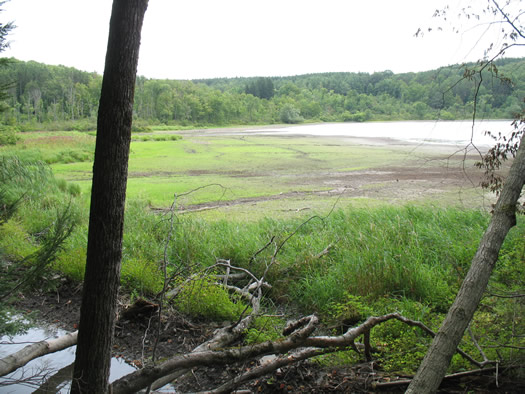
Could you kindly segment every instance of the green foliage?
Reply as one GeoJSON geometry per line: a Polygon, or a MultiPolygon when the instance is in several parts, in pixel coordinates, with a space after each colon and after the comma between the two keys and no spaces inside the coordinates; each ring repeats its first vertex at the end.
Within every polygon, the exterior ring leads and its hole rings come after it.
{"type": "Polygon", "coordinates": [[[23,319],[14,317],[16,316],[16,311],[7,306],[0,304],[0,337],[7,335],[12,336],[26,332],[28,328],[30,328],[32,324],[32,315],[26,314],[23,319]]]}
{"type": "Polygon", "coordinates": [[[153,295],[159,293],[163,287],[162,274],[157,264],[141,259],[122,260],[121,275],[121,285],[125,287],[128,291],[135,291],[142,295],[153,295]]]}
{"type": "Polygon", "coordinates": [[[229,295],[227,290],[221,286],[215,284],[208,279],[204,278],[192,281],[190,284],[185,284],[183,288],[174,301],[175,304],[180,311],[185,314],[192,317],[215,321],[227,320],[232,321],[238,319],[240,315],[247,307],[238,299],[229,295]]]}
{"type": "Polygon", "coordinates": [[[258,316],[251,327],[245,331],[245,335],[244,340],[246,344],[254,344],[263,342],[268,341],[273,341],[277,340],[282,337],[282,331],[285,325],[285,321],[279,317],[269,316],[258,316]]]}
{"type": "Polygon", "coordinates": [[[140,141],[144,142],[153,141],[176,141],[182,139],[182,136],[178,135],[170,134],[159,134],[153,135],[149,134],[143,135],[138,134],[138,135],[134,134],[136,135],[132,135],[132,141],[140,141]]]}
{"type": "Polygon", "coordinates": [[[16,144],[19,139],[17,135],[17,130],[15,127],[11,126],[4,125],[0,125],[0,146],[5,145],[16,145],[16,144]]]}
{"type": "Polygon", "coordinates": [[[3,224],[0,228],[0,268],[2,272],[2,280],[0,284],[1,297],[5,298],[15,290],[21,290],[37,283],[41,287],[52,283],[46,279],[50,272],[50,268],[59,253],[64,250],[65,242],[81,219],[78,207],[70,202],[61,189],[67,188],[67,183],[57,181],[47,167],[41,163],[21,161],[16,157],[0,157],[0,180],[2,180],[2,196],[10,196],[11,200],[16,202],[9,215],[3,215],[3,224]]]}
{"type": "Polygon", "coordinates": [[[330,303],[327,308],[328,312],[327,322],[330,327],[337,329],[338,332],[343,333],[350,327],[355,325],[373,314],[372,310],[360,296],[355,296],[345,292],[343,299],[341,301],[330,303]]]}
{"type": "Polygon", "coordinates": [[[280,118],[282,122],[290,124],[300,123],[305,120],[301,117],[299,109],[298,109],[292,104],[287,104],[282,107],[282,108],[280,112],[280,118]]]}
{"type": "MultiPolygon", "coordinates": [[[[419,328],[409,326],[396,320],[391,320],[387,322],[377,326],[372,330],[370,339],[372,347],[376,349],[375,356],[384,370],[397,373],[414,374],[427,350],[432,338],[419,328]]],[[[421,303],[404,298],[390,298],[384,297],[370,304],[376,315],[397,312],[411,319],[423,322],[433,330],[437,330],[442,315],[437,314],[429,307],[421,303]]]]}
{"type": "MultiPolygon", "coordinates": [[[[395,74],[389,71],[374,73],[324,73],[289,77],[216,79],[188,81],[156,80],[138,76],[135,92],[133,131],[150,131],[152,125],[162,125],[170,130],[180,128],[240,124],[298,123],[304,119],[311,121],[343,121],[441,119],[463,119],[470,116],[476,89],[470,81],[462,80],[463,72],[461,66],[451,66],[435,71],[415,73],[395,74]]],[[[12,59],[9,67],[0,68],[0,86],[15,82],[18,89],[8,96],[2,123],[19,127],[20,131],[42,130],[61,130],[92,131],[96,129],[96,118],[102,78],[99,74],[85,72],[62,66],[50,66],[34,62],[24,62],[12,59]]],[[[490,78],[488,70],[478,93],[478,114],[486,118],[509,118],[520,109],[524,82],[523,59],[506,59],[497,63],[499,71],[513,80],[513,87],[499,79],[490,78]]]]}
{"type": "Polygon", "coordinates": [[[352,113],[345,111],[342,116],[344,122],[364,122],[370,118],[370,114],[366,112],[362,112],[352,113]]]}
{"type": "MultiPolygon", "coordinates": [[[[76,221],[74,215],[70,210],[70,206],[66,206],[61,212],[57,212],[55,220],[49,228],[39,236],[39,246],[36,251],[17,262],[16,270],[22,270],[21,278],[3,294],[0,296],[3,298],[15,291],[20,291],[37,286],[41,289],[48,289],[53,287],[54,283],[50,278],[51,268],[59,253],[64,250],[64,244],[73,231],[76,225],[76,221]]],[[[6,274],[6,278],[10,277],[12,274],[9,269],[6,274]]],[[[15,276],[19,276],[17,272],[15,276]]]]}
{"type": "Polygon", "coordinates": [[[72,247],[68,245],[68,248],[62,254],[61,252],[53,265],[54,269],[66,277],[76,282],[81,282],[84,277],[86,258],[86,243],[82,246],[72,247]]]}
{"type": "Polygon", "coordinates": [[[335,212],[325,224],[325,228],[317,228],[313,231],[318,235],[337,240],[329,262],[318,267],[309,265],[297,265],[295,269],[303,272],[297,285],[292,286],[292,294],[306,307],[323,310],[333,301],[343,299],[345,291],[355,295],[378,297],[388,294],[430,303],[438,310],[447,310],[453,293],[473,255],[487,219],[482,213],[448,209],[444,210],[420,208],[408,206],[402,208],[382,207],[371,210],[359,209],[335,212]]]}
{"type": "Polygon", "coordinates": [[[274,95],[274,86],[271,78],[265,78],[261,77],[256,80],[247,83],[245,90],[246,94],[250,94],[254,96],[258,97],[262,99],[271,99],[274,95]]]}
{"type": "Polygon", "coordinates": [[[10,220],[2,225],[0,228],[0,253],[3,259],[12,261],[15,260],[22,260],[24,256],[30,255],[35,252],[36,248],[35,242],[32,239],[27,233],[21,224],[15,220],[10,220]]]}

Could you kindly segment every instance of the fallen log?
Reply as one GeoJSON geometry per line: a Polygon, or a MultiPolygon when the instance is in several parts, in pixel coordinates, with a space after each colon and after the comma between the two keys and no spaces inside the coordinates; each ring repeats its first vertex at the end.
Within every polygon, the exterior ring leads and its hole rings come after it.
{"type": "Polygon", "coordinates": [[[67,334],[58,338],[39,342],[29,345],[18,351],[4,358],[0,359],[0,376],[4,376],[25,365],[32,360],[45,355],[59,351],[77,344],[77,339],[78,331],[67,334]]]}

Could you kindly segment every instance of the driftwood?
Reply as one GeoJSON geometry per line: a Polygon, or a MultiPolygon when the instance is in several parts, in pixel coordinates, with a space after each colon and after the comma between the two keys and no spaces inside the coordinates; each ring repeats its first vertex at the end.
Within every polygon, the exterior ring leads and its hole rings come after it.
{"type": "Polygon", "coordinates": [[[58,338],[44,341],[29,345],[18,351],[0,360],[0,376],[4,376],[25,365],[32,360],[48,354],[63,350],[76,344],[77,340],[78,331],[67,334],[58,338]]]}

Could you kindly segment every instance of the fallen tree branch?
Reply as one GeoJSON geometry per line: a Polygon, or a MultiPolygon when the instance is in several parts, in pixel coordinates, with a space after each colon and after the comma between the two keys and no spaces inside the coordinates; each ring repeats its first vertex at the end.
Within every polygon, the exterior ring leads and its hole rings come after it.
{"type": "Polygon", "coordinates": [[[318,259],[328,254],[330,254],[329,253],[333,246],[332,244],[329,244],[325,249],[317,254],[318,255],[313,256],[314,259],[318,259]]]}
{"type": "Polygon", "coordinates": [[[289,337],[283,340],[273,342],[269,341],[259,344],[247,346],[235,349],[226,349],[218,351],[199,351],[184,355],[175,357],[155,367],[147,367],[143,369],[132,373],[114,382],[110,386],[111,392],[115,394],[126,393],[134,393],[139,390],[146,387],[156,380],[170,373],[180,369],[186,369],[197,366],[213,366],[240,361],[263,355],[272,354],[280,354],[285,353],[300,346],[313,332],[318,322],[317,316],[310,316],[310,322],[304,327],[296,331],[289,337]]]}
{"type": "MultiPolygon", "coordinates": [[[[229,393],[236,389],[240,385],[246,382],[248,382],[254,379],[271,373],[279,368],[295,363],[302,360],[336,351],[339,349],[330,349],[307,348],[289,355],[283,355],[270,362],[262,364],[238,376],[215,389],[205,393],[216,394],[224,394],[229,393]]],[[[196,394],[204,394],[204,392],[196,394]]]]}
{"type": "Polygon", "coordinates": [[[33,392],[33,394],[42,394],[55,393],[60,391],[60,387],[65,383],[71,380],[73,372],[74,363],[72,363],[59,370],[43,382],[38,389],[33,392]]]}
{"type": "MultiPolygon", "coordinates": [[[[469,376],[476,375],[485,374],[489,372],[496,372],[498,368],[494,367],[490,367],[492,368],[487,368],[479,369],[468,371],[460,372],[448,375],[443,378],[443,381],[455,379],[469,376]]],[[[403,386],[408,386],[412,381],[412,379],[402,379],[388,382],[378,382],[372,383],[372,388],[376,389],[377,388],[385,388],[403,386]]]]}
{"type": "Polygon", "coordinates": [[[27,364],[30,361],[39,357],[65,349],[76,344],[77,340],[78,331],[67,334],[58,338],[39,342],[29,345],[18,351],[4,358],[0,359],[0,376],[4,376],[27,364]]]}

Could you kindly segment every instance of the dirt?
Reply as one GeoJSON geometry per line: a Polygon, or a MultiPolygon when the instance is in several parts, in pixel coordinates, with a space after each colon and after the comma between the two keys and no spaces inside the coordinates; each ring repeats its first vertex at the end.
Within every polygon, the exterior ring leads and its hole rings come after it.
{"type": "MultiPolygon", "coordinates": [[[[299,141],[303,138],[319,138],[322,145],[350,145],[376,147],[383,147],[407,153],[407,160],[396,164],[363,170],[341,171],[324,171],[316,169],[309,173],[294,173],[282,172],[290,179],[280,180],[286,190],[281,193],[254,197],[215,201],[179,207],[182,213],[246,205],[255,205],[269,201],[281,200],[283,205],[289,199],[301,200],[311,197],[340,197],[344,199],[369,198],[394,203],[412,201],[420,201],[432,203],[443,201],[471,207],[488,208],[493,200],[494,196],[482,192],[479,186],[483,176],[482,171],[474,167],[473,163],[479,160],[481,152],[474,149],[444,144],[423,144],[385,138],[346,137],[342,136],[322,137],[307,136],[298,134],[279,134],[272,131],[280,126],[208,129],[174,132],[199,141],[200,137],[227,136],[244,136],[255,135],[261,138],[277,136],[299,141]]],[[[241,171],[221,172],[214,169],[208,170],[190,171],[186,173],[193,176],[217,174],[237,178],[248,178],[267,175],[263,172],[258,173],[241,171]]],[[[299,154],[307,154],[297,149],[288,148],[299,154]]],[[[272,180],[269,176],[267,181],[271,184],[272,180]]],[[[134,174],[147,176],[152,174],[134,174]]],[[[272,173],[272,177],[281,175],[272,173]]]]}
{"type": "MultiPolygon", "coordinates": [[[[345,368],[324,368],[317,364],[307,360],[294,365],[279,369],[275,372],[246,384],[240,388],[249,393],[351,393],[390,392],[404,392],[407,386],[401,382],[407,377],[383,373],[375,362],[365,362],[345,368]]],[[[155,353],[157,359],[162,360],[174,355],[188,352],[212,336],[214,331],[225,323],[191,321],[172,310],[165,310],[162,316],[159,333],[156,317],[157,313],[151,316],[140,314],[125,319],[121,317],[116,323],[113,351],[114,357],[121,357],[137,368],[142,368],[146,360],[151,357],[157,333],[160,334],[155,353]]],[[[80,313],[81,287],[65,281],[58,291],[51,293],[35,293],[19,299],[16,305],[21,311],[29,312],[38,311],[41,319],[68,331],[77,330],[80,313]]],[[[446,381],[441,388],[440,393],[462,393],[466,392],[483,393],[512,393],[525,392],[525,379],[517,380],[506,375],[504,371],[500,370],[497,381],[494,372],[446,381]]],[[[177,382],[177,392],[192,392],[212,389],[257,365],[257,360],[249,360],[241,364],[195,369],[177,382]]],[[[119,302],[119,316],[129,305],[129,299],[121,298],[119,302]]]]}
{"type": "MultiPolygon", "coordinates": [[[[474,192],[479,197],[479,185],[482,179],[482,175],[479,171],[456,168],[441,169],[436,168],[410,167],[392,167],[372,169],[360,171],[318,173],[314,174],[297,176],[293,180],[296,186],[309,185],[325,186],[317,190],[281,192],[277,194],[228,200],[223,200],[183,206],[179,206],[179,213],[197,212],[198,211],[243,205],[254,205],[262,202],[295,199],[307,199],[313,196],[322,198],[331,197],[354,198],[370,198],[392,202],[402,202],[418,200],[438,201],[449,193],[454,193],[460,202],[461,195],[470,199],[474,192]]],[[[490,196],[488,200],[482,199],[484,206],[489,206],[490,196]]],[[[230,176],[244,176],[239,173],[230,176]]],[[[468,204],[467,199],[463,203],[468,204]]]]}

